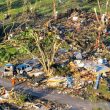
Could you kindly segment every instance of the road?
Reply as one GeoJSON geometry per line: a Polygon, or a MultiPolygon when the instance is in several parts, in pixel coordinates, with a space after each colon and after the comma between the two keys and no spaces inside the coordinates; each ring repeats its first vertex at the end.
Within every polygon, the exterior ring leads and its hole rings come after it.
{"type": "MultiPolygon", "coordinates": [[[[46,89],[47,88],[41,89],[29,87],[26,84],[26,83],[23,84],[20,84],[16,86],[15,85],[15,90],[20,90],[20,89],[26,93],[29,93],[37,98],[41,98],[53,101],[55,101],[62,104],[67,104],[72,107],[71,108],[70,110],[93,110],[93,108],[102,108],[102,110],[110,110],[110,103],[105,102],[95,103],[90,102],[86,100],[81,99],[76,97],[72,97],[68,95],[64,94],[60,93],[62,94],[58,94],[57,91],[54,90],[54,91],[46,89]]],[[[7,89],[11,89],[12,87],[11,83],[10,82],[10,81],[5,80],[1,78],[0,79],[0,85],[4,86],[7,89]]]]}

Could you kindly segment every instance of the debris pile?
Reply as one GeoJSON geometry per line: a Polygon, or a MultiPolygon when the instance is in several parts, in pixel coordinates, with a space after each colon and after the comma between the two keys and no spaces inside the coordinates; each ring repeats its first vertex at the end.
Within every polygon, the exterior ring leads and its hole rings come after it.
{"type": "Polygon", "coordinates": [[[0,87],[0,101],[7,100],[9,97],[9,93],[4,87],[0,87]]]}
{"type": "Polygon", "coordinates": [[[25,95],[21,93],[23,92],[18,93],[20,92],[16,92],[12,90],[10,91],[9,92],[9,96],[6,100],[2,99],[0,101],[0,110],[8,109],[11,110],[31,110],[29,109],[36,110],[64,110],[65,107],[65,110],[67,110],[71,109],[71,106],[70,106],[66,104],[61,104],[57,102],[53,101],[49,101],[45,99],[35,99],[37,98],[30,95],[25,95]]]}
{"type": "Polygon", "coordinates": [[[0,110],[20,110],[19,107],[14,104],[9,103],[5,102],[0,102],[0,110]]]}
{"type": "Polygon", "coordinates": [[[65,107],[65,110],[67,110],[71,109],[71,106],[70,106],[66,104],[59,104],[59,103],[46,100],[37,100],[33,103],[27,102],[23,105],[25,106],[22,106],[22,109],[25,110],[31,110],[29,109],[38,110],[64,110],[65,107]]]}
{"type": "MultiPolygon", "coordinates": [[[[73,93],[75,94],[74,90],[75,91],[81,91],[81,94],[86,92],[86,88],[89,84],[90,85],[94,86],[94,82],[96,83],[95,85],[95,89],[98,89],[100,80],[103,77],[108,81],[108,79],[104,77],[102,73],[110,72],[110,63],[109,65],[106,59],[103,62],[103,57],[104,58],[108,58],[105,56],[109,56],[109,49],[105,47],[107,46],[102,45],[105,41],[106,37],[109,33],[107,34],[103,31],[108,29],[108,26],[103,28],[103,30],[101,30],[100,41],[98,39],[100,27],[99,24],[96,19],[95,13],[87,12],[80,10],[72,10],[70,14],[66,14],[65,13],[66,17],[54,21],[50,20],[47,24],[44,29],[37,30],[41,38],[46,37],[46,35],[51,35],[49,34],[53,33],[60,36],[57,38],[60,39],[64,41],[68,45],[67,48],[64,44],[64,48],[60,48],[56,55],[55,54],[54,63],[56,63],[52,65],[52,70],[54,66],[55,69],[61,68],[64,69],[63,67],[68,67],[70,71],[69,72],[71,73],[66,72],[64,77],[60,76],[58,76],[52,77],[46,80],[47,81],[47,85],[45,86],[54,87],[71,88],[73,93]],[[102,59],[98,60],[100,56],[102,59]]],[[[36,68],[34,64],[35,62],[34,63],[30,62],[30,64],[19,64],[17,67],[18,71],[18,75],[14,74],[17,73],[11,69],[11,70],[8,68],[13,65],[6,65],[9,67],[4,69],[6,70],[3,74],[3,76],[7,75],[9,76],[7,71],[10,71],[12,76],[17,76],[16,78],[20,80],[26,79],[30,79],[33,80],[33,81],[36,86],[40,85],[37,83],[44,79],[45,76],[43,70],[42,66],[38,68],[38,72],[37,70],[32,70],[36,68]]],[[[101,15],[98,15],[98,18],[101,19],[101,15]]],[[[36,108],[34,105],[32,105],[33,109],[36,108]]],[[[46,64],[48,62],[42,61],[46,64]]]]}
{"type": "MultiPolygon", "coordinates": [[[[100,44],[98,44],[100,46],[96,48],[95,48],[97,44],[96,41],[98,38],[98,31],[100,27],[98,22],[97,21],[95,13],[89,12],[87,12],[82,10],[76,9],[78,10],[73,10],[71,14],[70,13],[69,17],[64,17],[63,19],[59,19],[56,21],[52,21],[50,22],[48,27],[49,31],[53,32],[54,31],[56,30],[57,34],[59,34],[61,39],[64,39],[68,44],[72,46],[72,48],[78,50],[76,51],[80,50],[78,51],[89,53],[90,51],[90,55],[93,55],[93,51],[96,50],[97,52],[97,48],[101,49],[100,50],[100,51],[104,49],[106,50],[107,49],[102,47],[105,47],[106,43],[105,42],[103,46],[103,43],[107,37],[105,37],[109,35],[104,32],[104,30],[107,30],[106,26],[104,29],[103,27],[103,29],[101,34],[101,38],[99,40],[100,44]]],[[[108,28],[109,22],[109,15],[108,17],[108,21],[106,25],[107,25],[108,28]]],[[[99,13],[98,18],[101,19],[101,15],[99,13]]]]}

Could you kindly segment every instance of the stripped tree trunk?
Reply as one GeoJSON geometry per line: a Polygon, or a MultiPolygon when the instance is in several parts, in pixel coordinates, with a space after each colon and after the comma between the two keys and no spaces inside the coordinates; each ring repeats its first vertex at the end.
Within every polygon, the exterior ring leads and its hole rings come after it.
{"type": "Polygon", "coordinates": [[[53,15],[54,19],[57,19],[56,6],[56,0],[53,0],[53,15]]]}
{"type": "MultiPolygon", "coordinates": [[[[99,25],[98,30],[97,28],[98,32],[98,38],[97,36],[96,41],[95,48],[98,48],[101,42],[100,43],[101,35],[101,34],[106,27],[107,24],[106,24],[104,20],[103,21],[99,20],[98,15],[96,9],[94,9],[97,21],[99,25]]],[[[100,13],[101,17],[103,17],[102,11],[101,7],[100,2],[101,1],[97,0],[98,6],[100,13]]],[[[109,0],[106,0],[106,10],[104,14],[106,15],[104,16],[108,16],[108,8],[109,0]]],[[[101,46],[102,44],[102,48],[105,48],[104,44],[102,42],[101,46]]]]}

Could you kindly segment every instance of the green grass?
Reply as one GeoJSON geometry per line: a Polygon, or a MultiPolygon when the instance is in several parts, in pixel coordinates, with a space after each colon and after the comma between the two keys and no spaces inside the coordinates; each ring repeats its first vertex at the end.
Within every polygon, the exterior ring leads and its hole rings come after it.
{"type": "MultiPolygon", "coordinates": [[[[85,2],[81,4],[78,5],[81,7],[83,8],[81,9],[91,10],[89,11],[94,11],[94,8],[98,9],[96,10],[99,11],[98,5],[97,4],[97,0],[95,2],[89,3],[85,2]]],[[[104,0],[98,0],[101,1],[100,6],[101,4],[101,9],[103,10],[101,10],[103,14],[106,10],[106,1],[104,0]]],[[[108,10],[110,13],[110,6],[109,4],[108,10]]]]}
{"type": "MultiPolygon", "coordinates": [[[[52,8],[53,4],[52,6],[52,0],[31,0],[31,5],[30,6],[34,8],[35,8],[36,11],[42,14],[48,15],[46,14],[51,15],[52,13],[52,8]]],[[[57,11],[60,12],[64,12],[68,9],[73,7],[77,7],[78,5],[76,1],[70,0],[65,0],[63,4],[59,4],[58,1],[58,0],[57,1],[57,11]]],[[[23,12],[23,8],[24,8],[23,4],[23,0],[13,0],[10,11],[9,11],[13,16],[13,14],[17,14],[21,12],[23,12]]],[[[7,13],[7,9],[6,0],[0,0],[0,11],[1,15],[0,13],[1,18],[0,19],[3,18],[3,16],[2,18],[3,14],[7,13]]]]}
{"type": "Polygon", "coordinates": [[[2,3],[6,2],[6,0],[0,0],[0,3],[2,3]]]}
{"type": "MultiPolygon", "coordinates": [[[[65,12],[67,9],[72,8],[77,8],[77,7],[87,10],[93,11],[93,10],[95,6],[98,10],[97,3],[97,2],[88,3],[86,2],[80,3],[82,2],[78,2],[78,0],[62,0],[63,2],[63,4],[59,4],[58,1],[58,0],[56,0],[57,6],[57,10],[60,14],[60,12],[65,12]]],[[[52,2],[52,0],[29,0],[31,1],[31,5],[30,6],[32,7],[38,12],[45,15],[52,15],[52,5],[53,7],[52,2]]],[[[23,4],[23,0],[11,0],[13,1],[11,7],[10,11],[9,11],[13,16],[13,14],[17,14],[21,12],[23,12],[23,8],[25,11],[26,9],[25,10],[23,4]]],[[[0,19],[2,19],[3,18],[3,14],[7,13],[7,9],[6,0],[0,0],[0,17],[1,15],[0,19]]],[[[105,12],[105,2],[106,1],[102,0],[102,12],[105,12]]],[[[109,10],[110,12],[110,7],[109,10]]]]}
{"type": "Polygon", "coordinates": [[[97,98],[97,93],[101,93],[102,96],[104,96],[104,99],[109,99],[110,101],[110,93],[107,89],[106,81],[102,82],[104,83],[100,83],[100,85],[99,89],[95,90],[94,91],[93,87],[89,86],[88,88],[88,92],[91,94],[89,98],[91,101],[95,102],[99,100],[98,96],[97,98]]]}

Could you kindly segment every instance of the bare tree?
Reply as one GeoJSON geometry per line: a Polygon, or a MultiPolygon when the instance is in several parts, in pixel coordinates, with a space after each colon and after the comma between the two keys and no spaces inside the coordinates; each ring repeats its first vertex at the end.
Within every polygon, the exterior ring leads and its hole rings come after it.
{"type": "Polygon", "coordinates": [[[30,0],[23,0],[23,10],[25,13],[25,10],[28,14],[29,10],[30,12],[32,7],[31,6],[30,0]]]}
{"type": "Polygon", "coordinates": [[[56,8],[56,0],[53,0],[53,15],[54,19],[57,19],[57,15],[56,8]]]}
{"type": "MultiPolygon", "coordinates": [[[[94,8],[95,13],[97,21],[97,22],[99,25],[97,29],[98,35],[98,37],[96,39],[96,48],[98,48],[101,41],[100,42],[101,34],[103,31],[107,26],[107,22],[108,12],[108,8],[109,0],[106,0],[106,10],[104,14],[102,14],[102,9],[100,3],[100,2],[101,1],[97,0],[98,6],[100,13],[101,19],[99,19],[96,8],[94,8]]],[[[102,48],[104,46],[103,42],[102,44],[102,48]]]]}
{"type": "Polygon", "coordinates": [[[8,9],[7,13],[9,16],[9,12],[11,8],[11,3],[12,5],[13,0],[6,0],[7,5],[7,9],[8,9]]]}
{"type": "Polygon", "coordinates": [[[53,68],[52,70],[51,66],[54,62],[55,55],[62,43],[62,42],[57,39],[56,35],[50,37],[54,37],[49,39],[53,39],[51,41],[50,49],[47,50],[46,48],[48,48],[48,44],[47,46],[46,44],[44,47],[44,44],[42,48],[43,41],[42,43],[43,40],[39,39],[42,38],[35,32],[33,31],[29,34],[35,39],[35,43],[38,49],[39,53],[39,55],[35,55],[39,58],[38,59],[42,65],[44,69],[44,72],[49,76],[51,76],[53,72],[53,68]],[[47,47],[45,47],[46,45],[47,47]]]}

